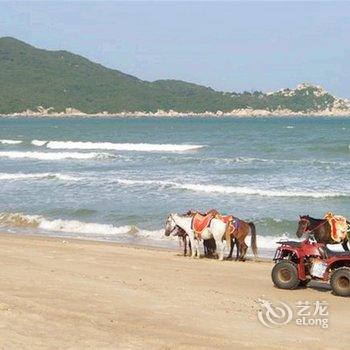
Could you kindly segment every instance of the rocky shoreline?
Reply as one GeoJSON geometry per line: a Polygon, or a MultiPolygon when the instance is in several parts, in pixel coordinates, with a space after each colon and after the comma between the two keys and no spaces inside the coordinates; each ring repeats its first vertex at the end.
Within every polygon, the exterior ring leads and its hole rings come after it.
{"type": "Polygon", "coordinates": [[[350,117],[350,109],[335,109],[329,110],[296,112],[286,109],[280,109],[272,111],[248,108],[244,109],[236,109],[229,112],[218,111],[214,112],[210,112],[208,111],[199,113],[188,111],[190,112],[180,112],[172,110],[167,111],[159,110],[157,112],[135,111],[128,111],[113,113],[105,111],[97,113],[88,114],[74,108],[68,108],[63,112],[57,112],[52,109],[54,108],[45,108],[39,105],[35,111],[29,109],[22,112],[1,115],[1,117],[117,117],[121,118],[126,117],[170,117],[174,118],[179,117],[231,117],[350,117]]]}

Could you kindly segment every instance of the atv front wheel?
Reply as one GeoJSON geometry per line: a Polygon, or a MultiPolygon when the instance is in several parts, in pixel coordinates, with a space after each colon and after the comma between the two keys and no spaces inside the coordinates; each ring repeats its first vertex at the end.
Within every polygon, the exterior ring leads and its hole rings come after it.
{"type": "Polygon", "coordinates": [[[335,295],[341,296],[344,297],[350,296],[350,268],[346,267],[342,267],[334,271],[331,277],[330,283],[333,291],[335,295]]]}
{"type": "Polygon", "coordinates": [[[276,287],[283,289],[293,289],[297,288],[300,282],[297,269],[296,264],[290,261],[282,260],[275,265],[272,270],[272,280],[276,287]]]}

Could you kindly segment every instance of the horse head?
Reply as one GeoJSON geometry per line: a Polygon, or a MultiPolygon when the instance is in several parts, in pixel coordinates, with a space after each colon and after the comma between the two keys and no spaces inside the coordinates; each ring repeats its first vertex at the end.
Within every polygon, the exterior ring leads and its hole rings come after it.
{"type": "Polygon", "coordinates": [[[310,220],[310,219],[309,215],[303,215],[302,217],[301,215],[298,224],[298,228],[296,234],[298,238],[303,237],[301,236],[309,230],[310,220]]]}
{"type": "Polygon", "coordinates": [[[165,236],[169,236],[176,230],[177,226],[173,217],[173,214],[169,214],[167,218],[165,224],[165,236]]]}

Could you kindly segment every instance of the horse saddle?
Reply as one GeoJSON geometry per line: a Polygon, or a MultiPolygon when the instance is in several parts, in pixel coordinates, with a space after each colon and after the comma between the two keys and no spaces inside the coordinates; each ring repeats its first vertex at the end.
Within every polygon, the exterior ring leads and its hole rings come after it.
{"type": "Polygon", "coordinates": [[[240,225],[240,220],[231,215],[223,215],[225,216],[220,216],[220,219],[226,224],[227,224],[230,230],[230,234],[232,234],[239,229],[240,225]]]}
{"type": "Polygon", "coordinates": [[[192,228],[196,234],[196,235],[200,237],[203,231],[207,228],[208,228],[211,222],[211,220],[215,217],[211,214],[213,213],[210,213],[206,215],[202,215],[198,213],[197,213],[193,216],[192,221],[192,228]]]}
{"type": "Polygon", "coordinates": [[[329,212],[325,215],[325,218],[328,222],[331,228],[331,235],[332,239],[336,242],[340,242],[344,240],[347,235],[348,227],[347,221],[345,217],[338,215],[334,215],[333,213],[329,212]]]}

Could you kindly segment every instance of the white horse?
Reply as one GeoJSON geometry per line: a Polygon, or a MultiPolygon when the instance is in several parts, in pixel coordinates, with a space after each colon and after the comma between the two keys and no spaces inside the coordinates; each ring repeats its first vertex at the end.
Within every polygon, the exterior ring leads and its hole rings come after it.
{"type": "MultiPolygon", "coordinates": [[[[195,258],[196,257],[200,258],[199,241],[196,237],[194,230],[192,228],[192,217],[176,214],[175,213],[169,215],[166,221],[165,226],[165,235],[168,236],[174,232],[177,226],[184,230],[187,234],[191,243],[192,249],[192,257],[195,258]]],[[[226,224],[222,221],[218,219],[214,218],[211,221],[209,226],[202,232],[201,237],[204,240],[214,238],[219,255],[219,260],[223,260],[224,256],[225,243],[223,241],[226,229],[226,224]]]]}

